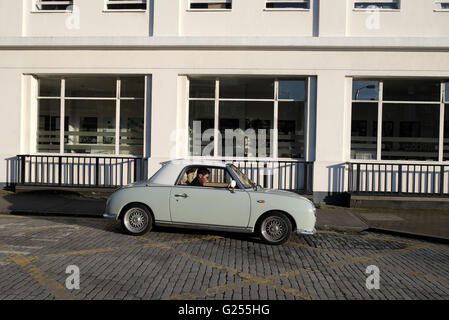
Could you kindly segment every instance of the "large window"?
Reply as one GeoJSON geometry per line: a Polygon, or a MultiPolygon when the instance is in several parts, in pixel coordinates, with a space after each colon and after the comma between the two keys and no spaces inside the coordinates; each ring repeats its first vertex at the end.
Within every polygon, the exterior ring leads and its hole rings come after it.
{"type": "Polygon", "coordinates": [[[145,80],[144,76],[105,77],[96,77],[39,77],[38,82],[38,118],[37,151],[45,153],[114,154],[143,155],[144,129],[144,110],[145,80]],[[60,121],[63,114],[64,122],[60,121]]]}
{"type": "Polygon", "coordinates": [[[189,120],[190,154],[194,156],[247,157],[304,158],[306,86],[306,81],[302,79],[244,78],[223,78],[217,79],[191,78],[189,89],[189,120]]]}
{"type": "Polygon", "coordinates": [[[449,159],[449,154],[444,153],[440,145],[443,145],[443,137],[440,133],[444,133],[444,150],[449,144],[449,118],[445,110],[445,90],[447,83],[437,80],[406,80],[353,80],[352,120],[351,137],[351,159],[378,160],[403,160],[436,161],[449,159]],[[442,113],[446,114],[444,119],[440,119],[442,113]]]}

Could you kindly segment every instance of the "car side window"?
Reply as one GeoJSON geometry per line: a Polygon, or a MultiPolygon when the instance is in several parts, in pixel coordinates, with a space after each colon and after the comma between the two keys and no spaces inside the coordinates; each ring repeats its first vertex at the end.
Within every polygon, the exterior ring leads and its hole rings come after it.
{"type": "Polygon", "coordinates": [[[185,169],[177,184],[179,185],[188,186],[204,187],[213,188],[228,188],[232,179],[226,168],[206,167],[201,167],[189,167],[185,169]]]}

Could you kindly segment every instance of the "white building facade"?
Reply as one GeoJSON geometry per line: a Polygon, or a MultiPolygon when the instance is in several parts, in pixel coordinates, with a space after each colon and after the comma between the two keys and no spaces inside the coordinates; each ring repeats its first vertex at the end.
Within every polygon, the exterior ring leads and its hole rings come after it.
{"type": "Polygon", "coordinates": [[[283,0],[128,0],[82,0],[64,1],[42,0],[0,0],[0,131],[0,184],[7,186],[15,185],[67,187],[112,187],[151,176],[165,160],[198,157],[233,160],[262,186],[313,194],[316,202],[331,202],[348,193],[448,196],[449,190],[449,1],[431,0],[283,0]],[[239,129],[247,135],[243,138],[227,139],[234,145],[226,147],[226,131],[239,129]],[[255,150],[251,151],[251,131],[257,135],[255,150]]]}

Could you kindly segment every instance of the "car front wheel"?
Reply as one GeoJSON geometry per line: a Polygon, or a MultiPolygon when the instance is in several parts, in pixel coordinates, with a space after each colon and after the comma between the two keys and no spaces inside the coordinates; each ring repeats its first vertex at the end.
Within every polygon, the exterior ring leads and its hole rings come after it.
{"type": "Polygon", "coordinates": [[[151,230],[152,224],[152,217],[150,213],[146,207],[142,205],[135,205],[129,208],[125,212],[122,221],[122,225],[129,234],[139,236],[137,235],[142,235],[151,230]]]}
{"type": "Polygon", "coordinates": [[[263,241],[268,244],[275,245],[279,245],[284,243],[290,238],[292,231],[292,224],[285,214],[278,212],[280,213],[272,213],[263,218],[258,226],[258,232],[263,241]]]}

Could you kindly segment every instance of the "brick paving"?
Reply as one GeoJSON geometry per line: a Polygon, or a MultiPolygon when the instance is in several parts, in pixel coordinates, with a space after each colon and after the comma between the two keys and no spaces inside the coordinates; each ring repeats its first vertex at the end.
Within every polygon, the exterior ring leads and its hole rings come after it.
{"type": "Polygon", "coordinates": [[[0,299],[180,299],[288,300],[345,299],[449,299],[449,246],[412,239],[366,232],[358,234],[347,234],[330,231],[321,231],[314,236],[293,237],[283,246],[269,246],[260,242],[257,238],[245,235],[159,228],[141,237],[134,237],[123,234],[120,225],[114,221],[94,218],[18,216],[0,214],[0,299]],[[66,267],[74,264],[80,269],[80,289],[66,289],[66,267]],[[380,289],[368,290],[365,285],[367,277],[366,268],[371,265],[377,266],[380,271],[380,289]]]}

